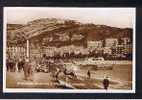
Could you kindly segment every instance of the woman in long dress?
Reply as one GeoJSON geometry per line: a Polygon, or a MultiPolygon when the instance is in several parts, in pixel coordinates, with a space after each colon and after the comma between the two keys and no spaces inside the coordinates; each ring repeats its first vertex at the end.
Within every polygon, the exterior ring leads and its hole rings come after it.
{"type": "Polygon", "coordinates": [[[30,62],[28,57],[26,57],[25,62],[25,64],[23,68],[25,80],[28,80],[29,74],[30,63],[29,65],[30,62]]]}
{"type": "Polygon", "coordinates": [[[25,80],[29,80],[33,81],[34,79],[34,73],[36,65],[36,60],[34,58],[31,62],[28,57],[27,57],[25,61],[24,70],[24,72],[25,80]]]}
{"type": "Polygon", "coordinates": [[[35,69],[37,65],[35,56],[34,58],[30,63],[29,76],[30,80],[34,81],[34,77],[35,69]]]}

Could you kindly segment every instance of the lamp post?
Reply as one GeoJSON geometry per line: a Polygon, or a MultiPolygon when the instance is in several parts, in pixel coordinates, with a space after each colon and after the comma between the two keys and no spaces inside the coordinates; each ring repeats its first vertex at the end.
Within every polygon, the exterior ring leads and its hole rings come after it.
{"type": "Polygon", "coordinates": [[[28,38],[26,41],[26,57],[28,57],[29,59],[30,55],[29,53],[30,53],[29,40],[28,38]]]}

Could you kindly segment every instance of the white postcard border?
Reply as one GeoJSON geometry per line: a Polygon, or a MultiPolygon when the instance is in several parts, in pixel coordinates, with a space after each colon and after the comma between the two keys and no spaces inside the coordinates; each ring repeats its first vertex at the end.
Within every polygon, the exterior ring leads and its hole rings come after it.
{"type": "MultiPolygon", "coordinates": [[[[126,9],[130,9],[129,8],[133,9],[134,16],[133,23],[133,56],[132,73],[132,90],[113,89],[109,90],[99,89],[74,89],[76,90],[72,89],[35,89],[31,88],[30,90],[30,88],[26,89],[28,88],[23,89],[25,88],[17,88],[13,89],[9,88],[6,88],[6,67],[3,67],[3,92],[6,93],[135,93],[136,81],[136,8],[134,7],[126,7],[126,9]]],[[[3,66],[6,66],[6,27],[7,19],[6,10],[10,8],[17,8],[15,7],[4,7],[3,10],[3,66]]],[[[65,8],[70,8],[70,7],[53,7],[56,8],[63,8],[67,9],[65,8]]],[[[28,8],[26,7],[17,7],[18,9],[21,8],[19,9],[28,8]]],[[[71,8],[82,9],[81,7],[80,7],[72,7],[71,8]]],[[[41,7],[28,7],[29,8],[41,8],[41,7]]],[[[54,8],[52,7],[46,7],[47,8],[54,8]]],[[[83,8],[86,9],[91,9],[89,8],[83,8]]],[[[43,6],[42,9],[43,8],[44,8],[43,6]]],[[[103,8],[102,6],[101,8],[103,8]]],[[[116,8],[115,6],[114,8],[116,8]]]]}

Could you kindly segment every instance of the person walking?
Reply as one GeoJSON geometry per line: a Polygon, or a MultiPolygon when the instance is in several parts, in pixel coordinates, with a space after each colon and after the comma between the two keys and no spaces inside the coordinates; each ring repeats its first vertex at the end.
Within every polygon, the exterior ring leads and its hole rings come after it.
{"type": "Polygon", "coordinates": [[[30,65],[30,61],[28,57],[26,57],[25,60],[25,64],[23,68],[25,80],[28,80],[29,78],[30,65]]]}
{"type": "Polygon", "coordinates": [[[91,74],[90,70],[88,70],[87,75],[89,79],[91,78],[91,74]]]}
{"type": "Polygon", "coordinates": [[[55,76],[57,82],[59,75],[61,72],[60,68],[59,70],[58,68],[57,71],[55,75],[55,76]]]}
{"type": "Polygon", "coordinates": [[[10,71],[10,62],[9,58],[6,58],[6,62],[7,72],[10,71]]]}
{"type": "Polygon", "coordinates": [[[21,72],[22,68],[23,65],[21,64],[23,64],[22,59],[20,56],[17,66],[18,68],[18,72],[21,72]]]}
{"type": "Polygon", "coordinates": [[[108,77],[106,77],[105,79],[104,77],[103,83],[104,89],[106,89],[107,90],[109,86],[109,82],[110,84],[108,77]]]}
{"type": "Polygon", "coordinates": [[[30,63],[29,73],[29,77],[31,81],[34,81],[34,73],[37,65],[36,58],[35,56],[32,61],[30,63]]]}

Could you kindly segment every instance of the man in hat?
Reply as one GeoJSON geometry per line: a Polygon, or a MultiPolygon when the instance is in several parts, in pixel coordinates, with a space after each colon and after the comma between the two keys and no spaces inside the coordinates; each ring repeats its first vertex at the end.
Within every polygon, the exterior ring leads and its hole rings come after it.
{"type": "Polygon", "coordinates": [[[109,86],[109,80],[108,76],[106,76],[103,81],[104,90],[105,88],[107,90],[109,86]]]}
{"type": "Polygon", "coordinates": [[[90,70],[88,70],[87,75],[89,79],[91,78],[91,74],[90,70]]]}

